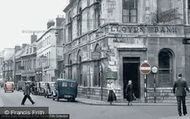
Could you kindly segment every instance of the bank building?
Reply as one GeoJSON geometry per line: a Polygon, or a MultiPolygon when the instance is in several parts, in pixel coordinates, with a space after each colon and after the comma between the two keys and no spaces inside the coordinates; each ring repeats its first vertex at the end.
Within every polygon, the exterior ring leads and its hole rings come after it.
{"type": "Polygon", "coordinates": [[[189,85],[190,83],[190,25],[190,1],[186,0],[70,0],[70,2],[64,10],[66,14],[66,28],[65,32],[66,36],[64,43],[64,77],[77,80],[79,85],[79,96],[100,100],[107,100],[107,84],[109,80],[113,80],[115,86],[115,90],[118,100],[125,100],[125,90],[128,80],[132,80],[134,89],[135,95],[139,101],[144,102],[146,97],[148,102],[152,102],[155,94],[153,90],[154,86],[156,86],[156,96],[158,101],[163,101],[173,95],[171,89],[178,73],[182,73],[189,85]],[[154,75],[152,72],[147,75],[146,86],[144,75],[140,73],[139,66],[145,61],[147,62],[152,66],[158,67],[158,72],[154,75]],[[154,83],[154,78],[156,79],[154,83]]]}

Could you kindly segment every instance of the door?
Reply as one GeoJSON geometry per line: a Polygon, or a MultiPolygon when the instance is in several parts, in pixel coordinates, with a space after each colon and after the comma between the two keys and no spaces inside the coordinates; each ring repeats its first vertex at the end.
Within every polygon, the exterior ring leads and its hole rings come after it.
{"type": "Polygon", "coordinates": [[[124,57],[123,60],[123,92],[124,98],[126,98],[125,94],[126,94],[125,90],[129,80],[131,80],[133,85],[134,95],[135,93],[136,98],[140,98],[140,75],[139,71],[140,61],[140,57],[124,57]]]}

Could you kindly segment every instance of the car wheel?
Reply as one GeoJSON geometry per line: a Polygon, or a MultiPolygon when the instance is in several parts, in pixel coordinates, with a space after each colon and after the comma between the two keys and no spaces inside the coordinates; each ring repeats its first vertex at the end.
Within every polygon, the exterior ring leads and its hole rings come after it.
{"type": "Polygon", "coordinates": [[[54,100],[55,100],[54,96],[53,99],[54,100]]]}
{"type": "Polygon", "coordinates": [[[75,98],[71,98],[73,99],[70,101],[75,102],[75,98]]]}
{"type": "Polygon", "coordinates": [[[59,101],[59,97],[57,95],[56,100],[59,101]]]}

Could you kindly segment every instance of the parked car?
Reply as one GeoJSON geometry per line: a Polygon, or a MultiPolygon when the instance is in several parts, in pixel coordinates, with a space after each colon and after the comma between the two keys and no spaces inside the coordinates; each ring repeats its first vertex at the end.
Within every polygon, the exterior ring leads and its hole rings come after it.
{"type": "Polygon", "coordinates": [[[9,81],[4,84],[4,89],[5,93],[8,91],[14,92],[14,87],[15,89],[14,82],[11,82],[9,81]]]}
{"type": "Polygon", "coordinates": [[[75,101],[75,99],[77,96],[77,91],[78,85],[76,81],[75,80],[67,79],[57,79],[56,83],[55,84],[55,91],[54,91],[55,93],[53,97],[53,100],[57,99],[55,100],[59,101],[59,99],[63,98],[68,100],[69,101],[75,101]]]}
{"type": "Polygon", "coordinates": [[[25,81],[18,81],[16,86],[16,90],[19,91],[19,90],[23,90],[23,89],[25,85],[25,81]]]}
{"type": "Polygon", "coordinates": [[[45,95],[44,96],[48,98],[52,96],[53,96],[53,90],[55,90],[55,82],[46,82],[45,85],[45,95]]]}

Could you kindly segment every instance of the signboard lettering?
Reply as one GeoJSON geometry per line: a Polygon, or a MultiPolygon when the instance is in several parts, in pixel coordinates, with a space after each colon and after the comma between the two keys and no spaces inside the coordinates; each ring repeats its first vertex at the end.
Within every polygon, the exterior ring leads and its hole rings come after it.
{"type": "Polygon", "coordinates": [[[174,34],[178,32],[178,31],[177,27],[173,26],[141,26],[143,25],[135,26],[123,26],[115,25],[115,26],[113,25],[108,26],[110,27],[110,32],[113,33],[172,33],[174,34]]]}

